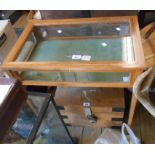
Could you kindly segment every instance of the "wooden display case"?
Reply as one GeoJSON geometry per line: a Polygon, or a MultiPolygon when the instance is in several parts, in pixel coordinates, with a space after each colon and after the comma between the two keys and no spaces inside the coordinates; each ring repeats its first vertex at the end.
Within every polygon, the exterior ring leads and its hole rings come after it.
{"type": "MultiPolygon", "coordinates": [[[[13,76],[20,80],[25,85],[54,86],[83,87],[104,87],[127,88],[132,88],[134,82],[138,75],[144,68],[144,57],[140,37],[137,16],[125,16],[123,17],[115,17],[93,18],[70,19],[52,20],[30,20],[25,29],[3,63],[2,67],[3,69],[11,72],[13,76]],[[27,47],[28,42],[32,44],[33,46],[27,50],[22,49],[27,47]]],[[[129,124],[131,124],[137,99],[132,95],[132,101],[130,109],[129,124]]]]}

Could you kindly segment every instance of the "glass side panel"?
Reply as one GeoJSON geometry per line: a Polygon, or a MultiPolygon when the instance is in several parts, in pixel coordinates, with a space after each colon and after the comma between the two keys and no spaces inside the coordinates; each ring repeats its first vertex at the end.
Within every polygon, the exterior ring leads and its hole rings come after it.
{"type": "Polygon", "coordinates": [[[36,39],[33,33],[30,33],[30,34],[27,40],[24,44],[19,53],[17,56],[15,61],[20,61],[18,62],[26,61],[30,58],[31,54],[32,52],[33,54],[33,51],[37,45],[38,43],[36,40],[36,39]]]}
{"type": "Polygon", "coordinates": [[[24,80],[42,81],[65,82],[128,82],[130,81],[129,74],[130,73],[122,72],[124,73],[106,72],[102,73],[86,72],[52,72],[43,72],[25,71],[27,72],[23,72],[21,75],[24,80]]]}
{"type": "Polygon", "coordinates": [[[45,115],[42,121],[35,138],[33,143],[36,144],[70,144],[72,143],[70,138],[67,133],[63,124],[62,123],[58,114],[53,103],[51,102],[49,105],[45,115]]]}

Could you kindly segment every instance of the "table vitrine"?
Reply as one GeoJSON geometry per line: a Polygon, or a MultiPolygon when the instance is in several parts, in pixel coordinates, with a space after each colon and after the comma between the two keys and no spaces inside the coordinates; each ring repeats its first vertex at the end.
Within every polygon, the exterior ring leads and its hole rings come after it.
{"type": "MultiPolygon", "coordinates": [[[[2,68],[8,71],[25,85],[54,86],[81,87],[103,87],[126,88],[132,88],[134,82],[139,73],[144,69],[144,57],[140,37],[137,16],[125,16],[123,17],[115,17],[93,18],[72,19],[50,20],[30,20],[25,29],[3,63],[2,68]]],[[[132,95],[129,118],[128,123],[131,124],[136,104],[136,98],[132,95]]]]}

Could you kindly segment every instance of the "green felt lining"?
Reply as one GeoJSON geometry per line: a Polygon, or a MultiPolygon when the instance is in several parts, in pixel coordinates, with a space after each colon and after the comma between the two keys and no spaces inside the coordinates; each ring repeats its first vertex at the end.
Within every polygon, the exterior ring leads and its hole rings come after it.
{"type": "Polygon", "coordinates": [[[95,39],[75,40],[52,40],[40,42],[37,46],[33,52],[29,61],[76,61],[72,59],[72,55],[87,55],[91,56],[91,61],[105,61],[118,60],[122,60],[123,51],[122,46],[123,43],[122,38],[115,38],[111,39],[95,39]],[[108,46],[103,46],[102,43],[104,43],[108,46]]]}

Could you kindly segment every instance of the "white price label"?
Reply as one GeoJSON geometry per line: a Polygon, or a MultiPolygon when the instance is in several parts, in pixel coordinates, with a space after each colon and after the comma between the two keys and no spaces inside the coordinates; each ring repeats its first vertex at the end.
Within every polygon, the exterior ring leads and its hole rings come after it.
{"type": "Polygon", "coordinates": [[[83,106],[86,107],[90,106],[90,103],[89,102],[85,102],[84,101],[83,106]]]}
{"type": "Polygon", "coordinates": [[[81,60],[88,61],[90,61],[91,57],[92,56],[87,55],[83,55],[81,58],[81,60]]]}
{"type": "Polygon", "coordinates": [[[72,55],[72,59],[79,60],[77,59],[81,59],[81,55],[72,55]]]}
{"type": "Polygon", "coordinates": [[[129,77],[123,77],[123,81],[125,82],[129,82],[129,77]]]}

